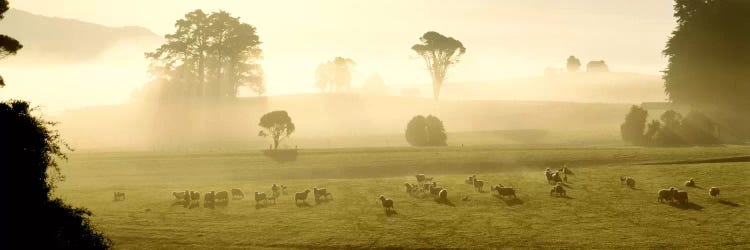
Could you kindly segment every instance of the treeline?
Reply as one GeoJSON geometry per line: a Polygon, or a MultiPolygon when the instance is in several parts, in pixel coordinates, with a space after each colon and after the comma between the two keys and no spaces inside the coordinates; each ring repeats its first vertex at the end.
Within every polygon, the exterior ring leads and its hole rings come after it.
{"type": "Polygon", "coordinates": [[[693,110],[683,117],[680,113],[670,110],[663,113],[658,120],[654,119],[647,123],[648,115],[648,111],[639,106],[633,105],[625,118],[624,122],[621,126],[621,133],[622,139],[626,142],[634,145],[649,146],[670,146],[693,145],[708,145],[720,143],[719,136],[720,131],[718,125],[703,113],[693,110]]]}

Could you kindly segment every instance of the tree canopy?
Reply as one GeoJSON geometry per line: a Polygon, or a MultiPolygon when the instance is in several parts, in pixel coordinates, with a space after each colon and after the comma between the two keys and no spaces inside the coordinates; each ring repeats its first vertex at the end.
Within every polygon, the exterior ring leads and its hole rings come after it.
{"type": "Polygon", "coordinates": [[[169,96],[211,99],[236,98],[239,86],[247,86],[259,95],[265,93],[265,86],[262,69],[260,64],[261,56],[260,41],[254,26],[240,22],[239,17],[234,17],[223,11],[208,14],[200,10],[195,10],[176,22],[176,31],[165,36],[166,42],[154,51],[146,54],[146,58],[151,59],[151,67],[150,71],[156,84],[161,84],[165,95],[169,96]]]}
{"type": "MultiPolygon", "coordinates": [[[[19,50],[23,48],[22,44],[17,40],[13,38],[6,35],[0,34],[0,60],[10,55],[15,55],[19,50]]],[[[9,2],[6,0],[0,0],[0,21],[4,18],[3,14],[9,9],[9,2]]],[[[5,85],[4,79],[0,75],[0,87],[4,87],[5,85]]]]}
{"type": "Polygon", "coordinates": [[[748,29],[750,25],[750,1],[740,0],[675,0],[674,8],[677,25],[670,37],[663,52],[668,59],[668,66],[664,71],[665,91],[672,102],[690,105],[705,112],[720,123],[737,137],[750,138],[750,86],[750,36],[748,29]]]}
{"type": "Polygon", "coordinates": [[[574,56],[572,55],[570,55],[567,59],[567,68],[568,72],[577,72],[580,70],[581,64],[580,60],[574,56]]]}
{"type": "Polygon", "coordinates": [[[591,61],[587,63],[586,68],[587,72],[607,72],[610,70],[609,69],[605,61],[601,60],[597,61],[591,61]]]}
{"type": "Polygon", "coordinates": [[[442,85],[446,77],[448,69],[451,65],[458,63],[461,56],[465,53],[466,49],[460,41],[451,37],[447,37],[435,31],[430,31],[425,33],[418,39],[422,42],[411,47],[418,55],[422,57],[433,81],[433,93],[436,100],[438,99],[442,85]]]}
{"type": "Polygon", "coordinates": [[[436,117],[431,115],[426,117],[419,115],[412,118],[408,124],[405,132],[405,136],[408,143],[413,146],[445,146],[446,144],[447,136],[442,121],[436,117]]]}
{"type": "Polygon", "coordinates": [[[316,71],[316,78],[315,83],[316,87],[320,88],[322,93],[327,90],[331,92],[336,91],[344,91],[349,89],[352,78],[352,74],[351,72],[356,64],[353,59],[341,57],[337,57],[332,60],[326,62],[319,65],[316,71]]]}
{"type": "Polygon", "coordinates": [[[273,111],[266,114],[261,117],[259,125],[262,129],[259,133],[259,136],[265,137],[270,136],[274,141],[273,148],[277,149],[280,141],[290,136],[295,130],[295,126],[291,118],[286,111],[273,111]]]}

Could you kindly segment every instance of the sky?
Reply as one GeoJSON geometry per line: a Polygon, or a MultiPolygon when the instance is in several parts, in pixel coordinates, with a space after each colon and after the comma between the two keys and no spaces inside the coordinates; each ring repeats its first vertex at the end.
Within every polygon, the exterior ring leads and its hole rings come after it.
{"type": "MultiPolygon", "coordinates": [[[[264,68],[266,75],[268,95],[277,95],[314,92],[313,73],[318,64],[338,56],[353,58],[357,63],[353,87],[361,86],[361,80],[374,73],[380,74],[388,85],[427,84],[431,81],[422,63],[410,48],[425,31],[435,31],[459,39],[467,49],[460,63],[450,70],[447,82],[486,81],[541,75],[546,67],[563,68],[568,55],[576,55],[584,63],[593,60],[605,60],[613,71],[659,74],[667,63],[661,52],[675,23],[672,13],[672,0],[529,0],[525,1],[487,0],[462,1],[392,0],[364,1],[332,0],[310,1],[162,0],[102,1],[98,0],[11,0],[11,7],[46,16],[68,18],[110,26],[143,26],[161,36],[173,32],[174,22],[186,13],[199,8],[206,12],[224,10],[256,27],[262,42],[264,68]]],[[[118,57],[117,62],[101,62],[86,66],[97,72],[101,78],[75,83],[83,87],[99,88],[96,96],[73,95],[65,86],[51,87],[56,93],[43,93],[50,101],[56,96],[64,96],[72,101],[56,100],[54,110],[91,105],[124,103],[128,101],[130,90],[142,86],[147,78],[145,61],[140,52],[118,57]],[[117,76],[110,87],[100,82],[113,75],[117,76]]],[[[19,69],[7,74],[22,82],[37,82],[32,69],[19,69]]],[[[56,70],[62,72],[83,71],[60,65],[56,70]]],[[[49,87],[33,85],[27,88],[40,89],[49,87]]]]}

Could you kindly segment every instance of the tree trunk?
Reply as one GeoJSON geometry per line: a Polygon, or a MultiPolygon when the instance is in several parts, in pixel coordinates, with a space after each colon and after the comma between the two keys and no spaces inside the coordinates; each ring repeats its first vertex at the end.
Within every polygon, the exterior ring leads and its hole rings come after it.
{"type": "Polygon", "coordinates": [[[434,99],[437,100],[438,100],[441,88],[442,82],[442,80],[436,78],[434,79],[433,80],[433,89],[434,99]]]}
{"type": "Polygon", "coordinates": [[[280,139],[274,138],[274,150],[276,150],[278,148],[279,140],[280,139]]]}

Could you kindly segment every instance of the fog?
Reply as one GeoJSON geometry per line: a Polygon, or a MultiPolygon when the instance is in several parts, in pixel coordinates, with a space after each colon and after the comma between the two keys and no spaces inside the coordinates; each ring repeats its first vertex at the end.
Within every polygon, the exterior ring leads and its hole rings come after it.
{"type": "MultiPolygon", "coordinates": [[[[29,22],[15,22],[11,11],[0,30],[20,40],[26,47],[17,55],[0,62],[8,86],[0,90],[0,99],[24,98],[41,107],[39,111],[61,122],[59,127],[71,145],[78,148],[137,147],[151,148],[171,144],[220,144],[265,147],[267,142],[257,136],[257,121],[263,113],[274,110],[288,110],[299,130],[285,146],[307,143],[304,138],[399,135],[412,115],[435,114],[443,120],[449,133],[525,129],[615,131],[629,104],[665,100],[659,73],[666,66],[661,51],[674,22],[669,1],[580,1],[564,4],[553,1],[480,1],[469,4],[457,1],[404,3],[397,1],[354,3],[335,1],[296,4],[214,1],[209,5],[200,1],[161,2],[133,1],[127,4],[86,1],[65,2],[30,0],[14,2],[12,6],[52,23],[79,20],[76,25],[95,25],[90,34],[123,34],[111,39],[107,36],[60,37],[60,47],[51,47],[37,41],[48,32],[29,22]],[[155,108],[137,97],[149,80],[148,62],[143,55],[161,45],[163,35],[173,32],[175,20],[197,7],[208,11],[225,10],[257,28],[260,37],[267,92],[262,98],[241,88],[236,103],[195,107],[188,114],[155,108]],[[459,39],[467,46],[467,54],[450,70],[439,102],[432,100],[430,79],[423,64],[409,48],[425,31],[434,29],[459,39]],[[321,95],[313,84],[316,65],[336,56],[355,59],[350,92],[321,95]],[[611,73],[564,73],[565,59],[570,55],[578,56],[584,66],[588,61],[606,60],[611,73]],[[381,74],[388,89],[386,95],[373,95],[362,90],[365,79],[372,74],[381,74]],[[571,120],[574,115],[593,118],[586,122],[571,120]],[[123,31],[137,29],[136,35],[123,31]],[[550,75],[548,69],[561,69],[550,75]],[[542,114],[528,117],[528,112],[542,114]]],[[[381,138],[377,145],[404,144],[381,138]]],[[[310,145],[332,146],[322,139],[310,145]]]]}

